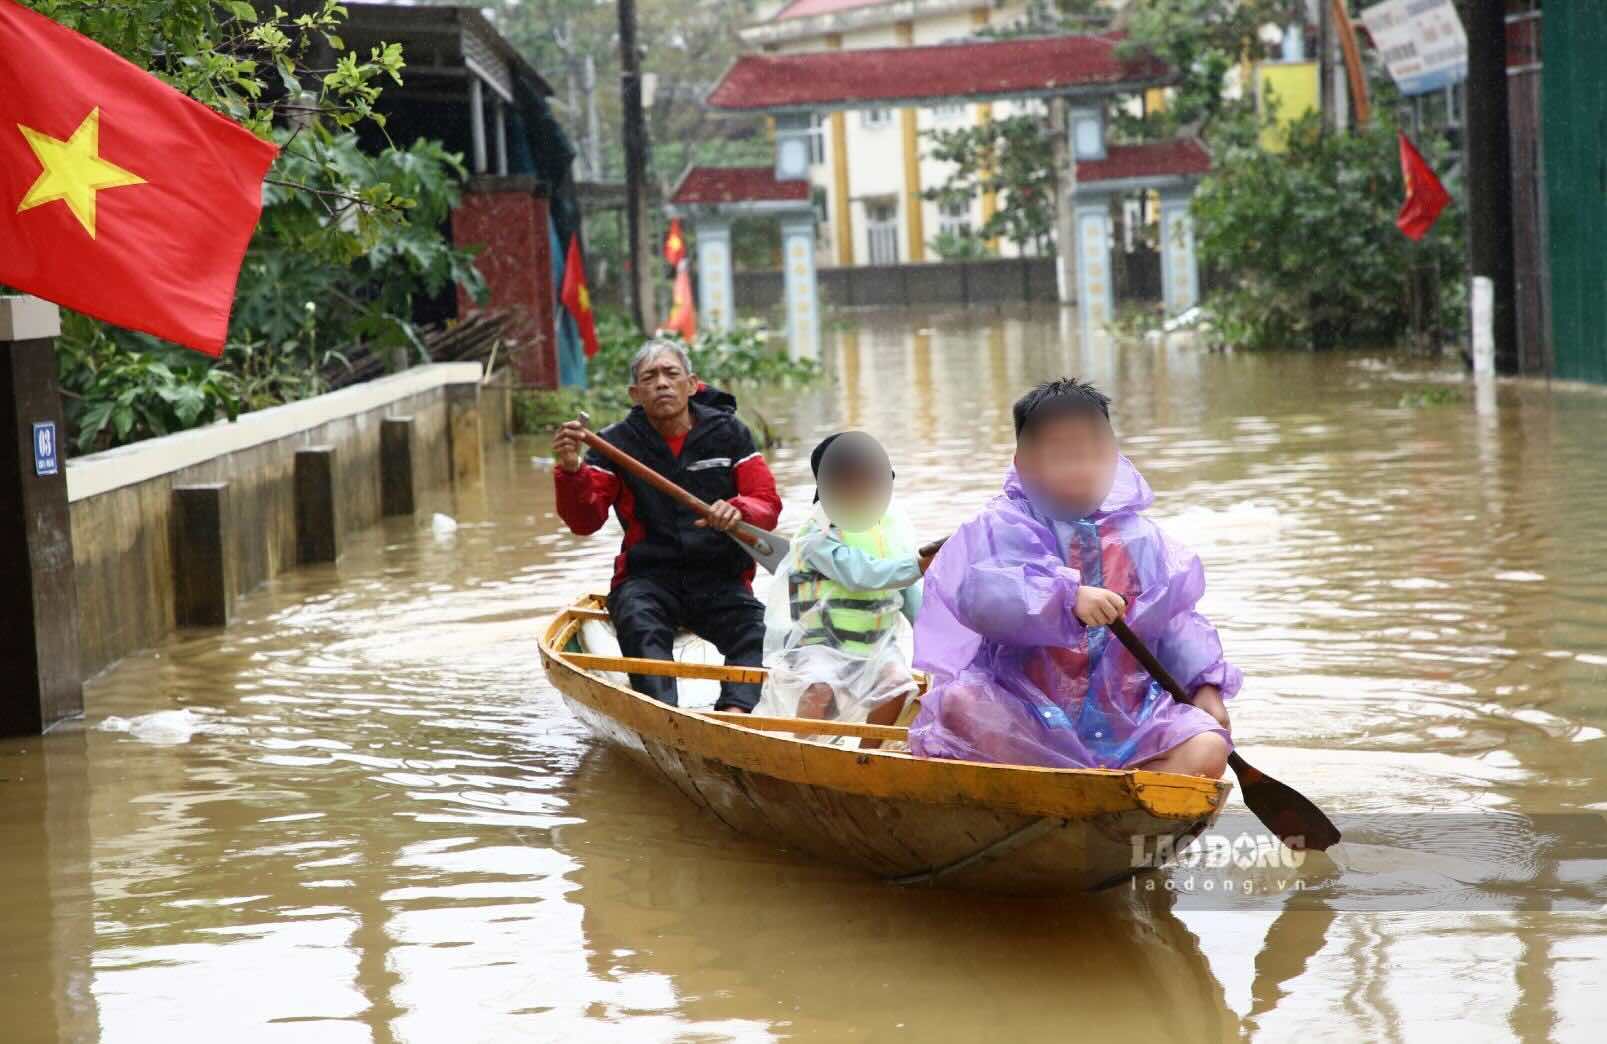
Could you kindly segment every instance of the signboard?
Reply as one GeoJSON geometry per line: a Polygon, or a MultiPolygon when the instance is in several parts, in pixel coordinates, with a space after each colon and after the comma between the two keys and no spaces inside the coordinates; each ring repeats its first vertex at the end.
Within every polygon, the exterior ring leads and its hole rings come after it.
{"type": "Polygon", "coordinates": [[[1281,153],[1287,149],[1289,127],[1303,117],[1319,110],[1318,69],[1316,61],[1264,62],[1256,67],[1256,98],[1258,114],[1265,118],[1271,114],[1273,118],[1264,125],[1260,140],[1264,151],[1281,153]]]}
{"type": "Polygon", "coordinates": [[[59,469],[59,460],[56,427],[54,422],[33,422],[33,443],[35,472],[37,476],[48,476],[57,474],[59,469]]]}
{"type": "Polygon", "coordinates": [[[1403,94],[1412,96],[1444,88],[1467,78],[1467,40],[1453,0],[1386,0],[1362,10],[1362,20],[1389,72],[1403,94]]]}

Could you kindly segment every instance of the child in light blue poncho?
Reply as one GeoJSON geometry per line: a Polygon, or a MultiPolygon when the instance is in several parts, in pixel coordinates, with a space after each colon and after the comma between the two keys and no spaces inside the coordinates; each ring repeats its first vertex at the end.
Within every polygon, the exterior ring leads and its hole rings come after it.
{"type": "Polygon", "coordinates": [[[916,687],[901,640],[920,608],[922,566],[909,525],[900,512],[890,506],[892,473],[880,445],[862,432],[850,432],[828,438],[816,448],[811,461],[820,487],[815,507],[794,538],[786,574],[776,576],[767,614],[767,666],[771,669],[756,713],[853,721],[891,721],[916,687]]]}

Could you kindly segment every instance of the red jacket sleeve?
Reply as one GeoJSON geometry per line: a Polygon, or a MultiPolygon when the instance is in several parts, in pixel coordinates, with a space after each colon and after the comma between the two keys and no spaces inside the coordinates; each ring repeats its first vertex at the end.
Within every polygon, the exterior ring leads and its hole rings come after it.
{"type": "Polygon", "coordinates": [[[735,464],[734,477],[738,495],[728,501],[738,509],[746,522],[763,530],[773,530],[779,518],[782,506],[774,478],[761,454],[755,451],[735,464]]]}
{"type": "Polygon", "coordinates": [[[577,535],[588,535],[597,531],[605,524],[620,490],[620,484],[616,475],[606,469],[587,463],[574,473],[555,466],[556,508],[559,516],[577,535]]]}

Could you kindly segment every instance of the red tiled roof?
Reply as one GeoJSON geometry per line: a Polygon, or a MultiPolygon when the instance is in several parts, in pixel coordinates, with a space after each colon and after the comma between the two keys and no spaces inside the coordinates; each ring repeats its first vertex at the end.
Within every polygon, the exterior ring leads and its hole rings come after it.
{"type": "Polygon", "coordinates": [[[808,202],[810,198],[810,183],[806,180],[791,180],[780,182],[775,179],[773,166],[747,167],[695,167],[687,170],[670,201],[679,204],[701,204],[743,202],[808,202]]]}
{"type": "Polygon", "coordinates": [[[835,13],[858,8],[878,5],[885,0],[793,0],[773,16],[771,20],[775,22],[835,13]]]}
{"type": "Polygon", "coordinates": [[[751,54],[738,57],[707,99],[712,107],[731,110],[769,110],[868,102],[911,101],[942,98],[1023,96],[1069,89],[1155,82],[1169,77],[1171,68],[1157,58],[1141,54],[1125,61],[1117,55],[1121,34],[1098,36],[1064,36],[952,43],[928,46],[777,54],[751,54]]]}
{"type": "Polygon", "coordinates": [[[1077,162],[1076,178],[1079,183],[1088,183],[1146,177],[1199,175],[1208,173],[1211,168],[1211,160],[1207,151],[1197,140],[1182,139],[1173,141],[1133,145],[1115,145],[1107,147],[1107,159],[1077,162]]]}

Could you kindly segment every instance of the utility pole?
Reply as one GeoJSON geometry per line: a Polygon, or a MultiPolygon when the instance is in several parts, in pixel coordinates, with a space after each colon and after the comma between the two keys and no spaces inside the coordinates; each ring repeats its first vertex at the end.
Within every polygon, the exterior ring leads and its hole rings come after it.
{"type": "Polygon", "coordinates": [[[617,0],[621,62],[622,120],[624,153],[627,226],[626,262],[630,271],[628,300],[631,317],[642,333],[648,332],[648,315],[651,310],[650,280],[643,243],[645,232],[647,145],[642,99],[642,82],[637,35],[635,0],[617,0]]]}
{"type": "Polygon", "coordinates": [[[1331,6],[1323,0],[1318,0],[1317,62],[1318,66],[1318,97],[1322,131],[1327,133],[1337,129],[1336,112],[1334,105],[1332,86],[1333,74],[1332,49],[1334,37],[1331,6]]]}
{"type": "Polygon", "coordinates": [[[1493,341],[1495,369],[1505,374],[1519,371],[1515,307],[1515,276],[1510,129],[1506,59],[1505,3],[1501,0],[1461,0],[1468,47],[1466,91],[1466,137],[1464,155],[1468,201],[1467,223],[1471,274],[1475,282],[1470,298],[1475,301],[1473,338],[1476,350],[1487,336],[1493,341]],[[1478,304],[1487,295],[1491,307],[1487,311],[1478,304]],[[1479,280],[1488,280],[1488,290],[1481,289],[1479,280]],[[1482,329],[1487,315],[1488,329],[1482,329]]]}

